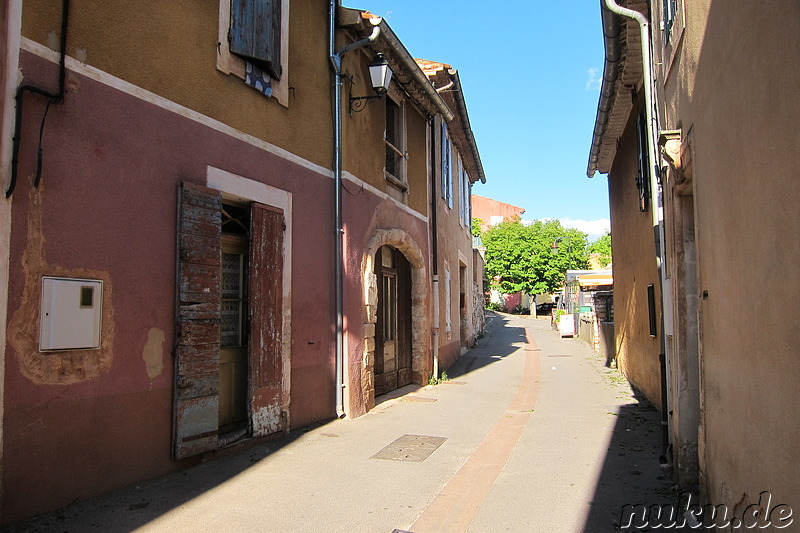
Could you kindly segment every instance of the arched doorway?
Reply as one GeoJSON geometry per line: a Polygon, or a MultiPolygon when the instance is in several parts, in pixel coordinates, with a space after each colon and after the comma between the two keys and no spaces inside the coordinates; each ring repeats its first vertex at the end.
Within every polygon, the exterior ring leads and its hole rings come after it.
{"type": "MultiPolygon", "coordinates": [[[[432,368],[429,309],[430,289],[425,266],[425,258],[420,247],[409,234],[398,228],[376,229],[365,249],[362,263],[364,315],[363,332],[363,355],[359,366],[348,366],[348,381],[352,387],[349,403],[346,407],[349,416],[360,416],[374,407],[375,396],[380,394],[375,387],[375,366],[377,346],[383,333],[378,327],[378,298],[384,283],[377,274],[377,262],[383,262],[383,251],[378,252],[385,246],[395,250],[395,257],[407,262],[408,289],[406,302],[410,310],[409,329],[411,368],[409,382],[422,385],[428,381],[432,368]]],[[[398,372],[398,383],[404,381],[406,372],[398,372]]],[[[385,374],[385,370],[379,369],[378,375],[385,374]]]]}
{"type": "Polygon", "coordinates": [[[374,395],[378,396],[412,383],[411,265],[399,250],[387,244],[377,249],[374,264],[374,270],[378,287],[375,336],[374,373],[374,395]]]}

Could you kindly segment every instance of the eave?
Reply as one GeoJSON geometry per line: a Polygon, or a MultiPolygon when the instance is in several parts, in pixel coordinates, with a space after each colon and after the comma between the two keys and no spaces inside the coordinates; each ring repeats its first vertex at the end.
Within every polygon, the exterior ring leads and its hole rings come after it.
{"type": "MultiPolygon", "coordinates": [[[[381,19],[379,36],[374,42],[368,45],[369,49],[376,53],[383,53],[393,72],[393,80],[399,84],[421,109],[430,116],[441,114],[448,123],[453,120],[454,114],[434,88],[408,51],[386,22],[381,19]]],[[[373,27],[370,21],[378,17],[366,11],[348,8],[338,7],[338,26],[352,30],[358,38],[366,37],[372,31],[373,27]]]]}
{"type": "MultiPolygon", "coordinates": [[[[635,95],[642,83],[641,41],[637,24],[629,19],[623,19],[606,9],[604,1],[600,0],[604,38],[605,58],[603,76],[587,170],[587,174],[591,179],[596,172],[609,173],[616,154],[619,140],[624,132],[634,105],[635,95]]],[[[619,3],[646,14],[649,6],[646,0],[629,0],[619,3]]]]}
{"type": "Polygon", "coordinates": [[[447,64],[418,59],[417,63],[449,107],[456,110],[455,119],[448,124],[450,134],[461,155],[472,184],[478,181],[485,183],[486,179],[477,145],[471,126],[458,71],[447,64]]]}

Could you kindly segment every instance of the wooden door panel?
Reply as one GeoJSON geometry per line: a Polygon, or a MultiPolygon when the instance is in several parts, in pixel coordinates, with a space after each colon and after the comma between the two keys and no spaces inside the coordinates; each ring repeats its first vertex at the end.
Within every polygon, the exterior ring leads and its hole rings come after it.
{"type": "Polygon", "coordinates": [[[284,429],[282,393],[283,387],[282,331],[283,293],[283,253],[284,223],[282,211],[258,204],[253,204],[251,215],[250,281],[250,405],[253,436],[267,435],[284,429]]]}
{"type": "Polygon", "coordinates": [[[179,192],[177,244],[177,312],[177,345],[175,355],[173,458],[180,459],[218,448],[219,327],[220,319],[219,303],[220,287],[220,219],[221,199],[218,192],[198,185],[183,183],[179,192]]]}

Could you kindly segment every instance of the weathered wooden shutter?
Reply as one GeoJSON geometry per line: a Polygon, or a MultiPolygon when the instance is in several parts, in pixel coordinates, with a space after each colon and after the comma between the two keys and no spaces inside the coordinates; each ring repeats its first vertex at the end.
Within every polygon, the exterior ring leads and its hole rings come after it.
{"type": "Polygon", "coordinates": [[[281,0],[231,0],[231,21],[229,35],[231,52],[260,62],[270,75],[277,79],[281,77],[280,49],[281,45],[281,0]]]}
{"type": "Polygon", "coordinates": [[[459,218],[463,223],[465,219],[465,208],[466,188],[464,185],[465,181],[464,176],[465,173],[463,167],[463,163],[461,158],[459,155],[458,160],[458,175],[459,181],[458,181],[460,190],[459,193],[459,218]]]}
{"type": "Polygon", "coordinates": [[[440,158],[441,156],[441,195],[443,199],[447,200],[447,177],[450,171],[449,167],[448,148],[449,141],[448,137],[446,124],[443,122],[440,129],[441,149],[440,158]]]}
{"type": "Polygon", "coordinates": [[[258,204],[253,204],[251,214],[250,279],[250,336],[249,340],[250,360],[250,410],[253,436],[267,435],[284,429],[284,417],[282,411],[283,360],[282,356],[283,262],[284,220],[282,211],[258,204]]]}
{"type": "Polygon", "coordinates": [[[218,448],[218,409],[220,314],[220,264],[221,198],[218,192],[197,185],[183,183],[179,193],[179,205],[177,267],[177,342],[175,367],[173,457],[179,459],[218,448]]]}

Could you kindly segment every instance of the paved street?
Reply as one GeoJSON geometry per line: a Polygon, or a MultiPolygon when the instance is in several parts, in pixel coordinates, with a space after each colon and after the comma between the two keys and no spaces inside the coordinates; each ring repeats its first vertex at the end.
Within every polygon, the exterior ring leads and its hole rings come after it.
{"type": "Polygon", "coordinates": [[[295,432],[288,437],[208,462],[196,468],[74,506],[15,527],[13,531],[147,531],[386,532],[399,531],[428,532],[614,532],[623,505],[667,503],[671,482],[658,465],[660,430],[658,415],[653,408],[639,403],[621,376],[579,339],[560,338],[546,319],[490,314],[488,334],[449,371],[449,382],[416,389],[399,398],[384,399],[370,414],[355,420],[339,420],[295,432]],[[389,448],[390,443],[406,435],[416,436],[389,448]]]}

